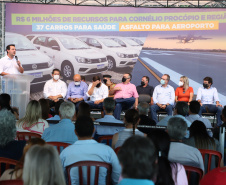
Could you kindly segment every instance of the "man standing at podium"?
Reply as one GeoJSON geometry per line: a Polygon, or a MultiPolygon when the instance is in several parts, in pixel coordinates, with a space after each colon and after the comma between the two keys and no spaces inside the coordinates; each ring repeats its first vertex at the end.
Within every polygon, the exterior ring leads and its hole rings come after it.
{"type": "Polygon", "coordinates": [[[3,75],[16,74],[20,74],[24,72],[24,70],[21,64],[16,55],[16,49],[14,44],[11,44],[6,47],[7,55],[4,57],[0,59],[0,75],[5,76],[3,75]]]}

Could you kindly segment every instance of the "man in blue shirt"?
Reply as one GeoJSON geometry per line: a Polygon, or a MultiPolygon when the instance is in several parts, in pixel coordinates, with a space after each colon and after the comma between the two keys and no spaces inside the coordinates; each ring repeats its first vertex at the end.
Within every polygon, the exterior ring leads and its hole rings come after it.
{"type": "Polygon", "coordinates": [[[47,142],[63,142],[71,144],[78,140],[78,139],[74,132],[74,125],[71,120],[75,114],[75,107],[73,103],[69,102],[64,102],[60,105],[59,112],[61,120],[58,124],[52,126],[44,130],[43,134],[42,135],[42,139],[43,139],[47,142]]]}
{"type": "MultiPolygon", "coordinates": [[[[112,184],[118,184],[119,177],[121,172],[121,168],[117,157],[113,149],[106,145],[99,143],[92,139],[92,135],[94,131],[94,126],[93,122],[91,118],[86,116],[81,116],[76,120],[75,127],[75,132],[79,140],[72,145],[66,148],[61,152],[60,157],[63,167],[65,173],[66,175],[66,168],[67,166],[80,161],[97,161],[104,162],[108,163],[112,165],[112,172],[111,176],[112,180],[112,184]]],[[[77,168],[72,168],[70,175],[71,175],[71,179],[72,185],[79,184],[79,177],[77,168]]],[[[101,167],[99,173],[98,184],[102,185],[106,184],[106,169],[101,167]]],[[[91,169],[91,182],[94,182],[94,173],[91,169]]],[[[84,184],[86,184],[86,175],[83,179],[84,184]]]]}
{"type": "MultiPolygon", "coordinates": [[[[115,100],[113,98],[107,97],[109,98],[105,98],[103,103],[103,107],[105,114],[105,116],[103,118],[99,119],[96,120],[96,122],[114,123],[123,124],[123,122],[117,119],[115,119],[114,115],[113,117],[113,113],[115,108],[115,100]]],[[[124,129],[126,127],[114,126],[107,126],[95,125],[96,136],[105,135],[113,135],[118,132],[124,129]]]]}
{"type": "Polygon", "coordinates": [[[88,97],[87,96],[86,94],[88,90],[88,87],[86,83],[82,81],[81,80],[81,76],[79,74],[75,74],[73,78],[74,82],[71,82],[68,87],[66,98],[68,100],[74,103],[76,107],[76,111],[78,111],[78,107],[79,105],[82,101],[86,101],[88,97]]]}

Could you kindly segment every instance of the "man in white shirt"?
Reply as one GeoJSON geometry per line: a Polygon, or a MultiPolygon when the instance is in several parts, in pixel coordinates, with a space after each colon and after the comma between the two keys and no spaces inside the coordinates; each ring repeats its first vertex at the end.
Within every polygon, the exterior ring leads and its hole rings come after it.
{"type": "Polygon", "coordinates": [[[219,99],[217,89],[214,87],[212,87],[213,81],[211,77],[205,77],[203,80],[203,87],[200,87],[198,90],[196,100],[200,103],[201,107],[199,113],[200,117],[203,113],[209,112],[207,113],[216,113],[217,119],[217,126],[221,126],[222,122],[220,115],[221,115],[222,110],[222,106],[219,99]]]}
{"type": "Polygon", "coordinates": [[[154,105],[151,105],[150,108],[152,119],[157,123],[158,123],[157,116],[157,112],[160,111],[166,111],[169,116],[172,116],[174,102],[175,100],[175,93],[173,87],[168,84],[170,79],[170,77],[168,74],[164,74],[161,79],[160,82],[161,84],[155,87],[153,94],[153,99],[154,105]]]}
{"type": "Polygon", "coordinates": [[[16,49],[14,44],[11,44],[6,47],[7,55],[0,60],[0,75],[5,76],[3,75],[16,74],[20,74],[24,72],[24,70],[21,64],[16,55],[16,49]]]}
{"type": "Polygon", "coordinates": [[[49,101],[49,106],[51,107],[55,106],[59,107],[62,102],[64,102],[63,98],[65,98],[67,91],[67,86],[65,82],[59,79],[60,77],[60,70],[58,69],[53,69],[52,74],[52,79],[47,81],[45,84],[43,94],[44,92],[44,97],[48,99],[49,101]]]}
{"type": "Polygon", "coordinates": [[[90,84],[88,88],[87,96],[90,97],[90,101],[85,102],[88,103],[90,105],[90,109],[103,109],[103,103],[104,99],[108,97],[109,91],[108,93],[108,88],[105,84],[101,83],[100,77],[98,76],[94,76],[92,81],[94,82],[90,84]]]}

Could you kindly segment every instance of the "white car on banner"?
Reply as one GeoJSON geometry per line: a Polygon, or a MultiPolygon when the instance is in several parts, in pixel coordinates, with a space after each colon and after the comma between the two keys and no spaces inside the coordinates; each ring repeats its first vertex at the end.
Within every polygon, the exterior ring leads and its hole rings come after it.
{"type": "Polygon", "coordinates": [[[35,91],[39,88],[35,87],[36,88],[32,88],[33,85],[38,85],[39,83],[41,89],[42,89],[44,84],[47,80],[51,79],[51,73],[54,67],[51,58],[47,56],[41,52],[24,36],[20,34],[8,32],[6,32],[5,35],[5,46],[9,45],[10,44],[15,44],[16,50],[16,55],[19,59],[24,69],[24,74],[33,75],[34,79],[31,83],[31,91],[35,91]]]}
{"type": "Polygon", "coordinates": [[[78,38],[87,44],[91,47],[96,49],[96,50],[101,52],[107,55],[108,65],[108,70],[112,70],[116,68],[120,68],[125,67],[132,66],[136,63],[138,56],[137,51],[133,49],[128,49],[122,46],[116,42],[111,39],[98,36],[80,36],[76,38],[78,38]]]}
{"type": "Polygon", "coordinates": [[[87,75],[91,75],[95,74],[100,73],[107,70],[108,63],[107,60],[106,55],[100,52],[93,49],[83,42],[73,36],[57,34],[41,34],[37,35],[27,35],[31,40],[35,46],[50,57],[51,57],[54,62],[54,67],[61,69],[62,74],[65,80],[73,78],[74,74],[87,75]]]}
{"type": "Polygon", "coordinates": [[[123,47],[125,47],[127,49],[133,49],[137,51],[137,53],[138,57],[142,49],[142,46],[141,46],[136,42],[133,40],[129,38],[123,37],[111,36],[107,36],[109,37],[104,37],[107,38],[111,39],[113,40],[119,44],[123,47]]]}

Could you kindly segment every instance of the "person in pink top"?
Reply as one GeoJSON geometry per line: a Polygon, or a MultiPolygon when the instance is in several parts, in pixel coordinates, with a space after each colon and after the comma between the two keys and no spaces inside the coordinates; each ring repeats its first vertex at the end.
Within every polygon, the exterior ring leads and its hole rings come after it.
{"type": "Polygon", "coordinates": [[[122,79],[122,83],[117,84],[114,88],[114,89],[110,91],[110,94],[115,94],[114,97],[114,98],[116,102],[116,106],[114,111],[114,115],[116,119],[120,120],[120,115],[122,110],[126,110],[130,108],[134,105],[135,108],[137,108],[138,104],[138,98],[139,96],[137,92],[136,87],[135,85],[130,83],[132,76],[130,73],[125,73],[127,74],[124,74],[122,79]]]}

